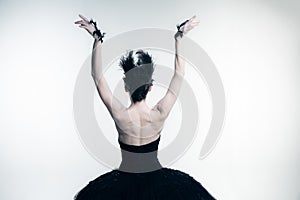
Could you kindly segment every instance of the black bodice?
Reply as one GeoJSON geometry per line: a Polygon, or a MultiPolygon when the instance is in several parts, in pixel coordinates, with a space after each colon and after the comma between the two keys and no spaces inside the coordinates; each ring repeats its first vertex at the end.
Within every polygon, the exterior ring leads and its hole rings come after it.
{"type": "Polygon", "coordinates": [[[126,144],[124,143],[119,140],[118,141],[120,145],[120,148],[127,151],[137,153],[146,153],[156,151],[158,150],[159,140],[160,142],[160,136],[154,141],[150,142],[150,143],[138,146],[136,145],[132,145],[126,144]]]}

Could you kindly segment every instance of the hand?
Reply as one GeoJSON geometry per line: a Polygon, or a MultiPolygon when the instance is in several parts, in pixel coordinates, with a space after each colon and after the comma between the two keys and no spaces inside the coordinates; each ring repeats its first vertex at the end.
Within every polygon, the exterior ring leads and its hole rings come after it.
{"type": "Polygon", "coordinates": [[[91,22],[86,18],[83,16],[79,14],[79,17],[83,20],[80,20],[73,23],[78,24],[80,24],[79,28],[80,27],[86,29],[93,37],[93,33],[96,29],[96,28],[93,23],[89,23],[91,22]]]}
{"type": "Polygon", "coordinates": [[[200,21],[195,21],[196,15],[195,15],[189,19],[184,25],[180,27],[180,31],[179,31],[175,34],[175,38],[178,38],[178,36],[181,36],[186,34],[191,30],[200,24],[200,21]],[[182,33],[179,32],[181,31],[182,33]]]}
{"type": "Polygon", "coordinates": [[[183,34],[186,34],[191,30],[200,24],[200,21],[194,21],[196,17],[196,15],[194,15],[194,16],[190,18],[188,22],[182,27],[181,28],[180,30],[182,30],[183,34]]]}

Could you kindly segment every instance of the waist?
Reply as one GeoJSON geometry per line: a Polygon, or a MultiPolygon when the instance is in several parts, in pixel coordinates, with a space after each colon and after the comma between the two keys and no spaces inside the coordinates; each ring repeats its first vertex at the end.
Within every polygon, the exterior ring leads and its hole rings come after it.
{"type": "Polygon", "coordinates": [[[133,173],[142,173],[154,171],[162,168],[162,166],[157,157],[157,151],[150,152],[144,153],[140,153],[130,152],[122,149],[121,151],[122,155],[122,161],[119,167],[120,172],[121,171],[133,173]]]}

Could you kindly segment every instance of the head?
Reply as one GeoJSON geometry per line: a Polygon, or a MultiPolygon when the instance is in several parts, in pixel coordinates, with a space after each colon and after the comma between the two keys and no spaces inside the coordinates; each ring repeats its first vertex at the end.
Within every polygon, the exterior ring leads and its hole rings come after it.
{"type": "Polygon", "coordinates": [[[123,78],[125,86],[125,91],[129,92],[132,102],[135,103],[141,101],[145,99],[149,91],[151,90],[153,81],[152,77],[154,70],[154,65],[151,54],[150,56],[147,51],[139,50],[136,51],[130,50],[127,54],[121,57],[120,61],[120,65],[124,71],[124,78],[123,78]]]}

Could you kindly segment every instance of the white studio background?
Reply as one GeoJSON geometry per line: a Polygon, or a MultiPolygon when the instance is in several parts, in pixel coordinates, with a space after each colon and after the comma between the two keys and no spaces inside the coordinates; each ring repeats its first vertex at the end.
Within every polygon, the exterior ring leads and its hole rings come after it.
{"type": "MultiPolygon", "coordinates": [[[[300,200],[300,145],[299,124],[297,120],[300,116],[299,96],[300,86],[299,48],[300,42],[300,3],[294,0],[254,1],[198,1],[194,0],[168,1],[45,1],[1,1],[0,2],[0,22],[1,26],[0,49],[1,54],[0,65],[0,161],[0,199],[7,200],[57,199],[61,200],[70,199],[91,180],[110,170],[94,160],[81,144],[73,119],[73,91],[76,78],[80,68],[91,52],[93,40],[86,32],[75,25],[79,13],[94,19],[107,34],[107,38],[138,28],[151,27],[176,30],[176,24],[195,14],[201,22],[200,26],[188,35],[206,51],[216,65],[224,84],[226,97],[226,119],[220,140],[212,153],[203,160],[197,159],[209,124],[211,113],[211,105],[206,86],[201,77],[194,77],[192,69],[187,69],[187,78],[195,91],[200,109],[199,135],[185,155],[170,167],[182,170],[190,174],[219,200],[253,200],[300,200]]],[[[164,130],[160,148],[166,146],[174,137],[179,126],[171,126],[172,120],[180,121],[180,103],[177,103],[164,130]]],[[[112,124],[108,115],[95,92],[95,110],[98,122],[103,125],[102,119],[112,124]]],[[[104,126],[100,125],[112,143],[116,144],[116,131],[109,125],[104,126]]],[[[154,52],[160,64],[173,63],[173,56],[165,56],[154,52]]],[[[158,94],[163,94],[162,87],[150,94],[156,99],[158,94]]],[[[116,74],[117,65],[112,65],[108,73],[116,74]]],[[[112,82],[122,77],[113,76],[112,82]]]]}

